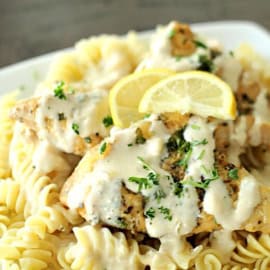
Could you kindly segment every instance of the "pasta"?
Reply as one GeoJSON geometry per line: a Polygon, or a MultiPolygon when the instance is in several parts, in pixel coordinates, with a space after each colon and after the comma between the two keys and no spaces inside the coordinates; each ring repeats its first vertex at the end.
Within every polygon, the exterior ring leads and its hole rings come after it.
{"type": "MultiPolygon", "coordinates": [[[[270,86],[269,63],[255,52],[249,45],[242,45],[232,53],[224,52],[216,41],[205,39],[192,32],[188,25],[172,22],[166,26],[157,28],[151,40],[139,38],[134,32],[124,37],[104,35],[79,41],[73,50],[60,54],[52,63],[45,80],[37,86],[34,96],[24,100],[17,100],[17,91],[1,98],[0,105],[0,268],[6,270],[32,269],[68,269],[72,270],[93,269],[175,270],[180,269],[217,270],[263,270],[270,269],[270,191],[268,182],[269,172],[270,127],[268,123],[270,115],[269,92],[270,86]],[[148,69],[169,74],[190,70],[199,70],[216,75],[229,85],[237,104],[238,115],[234,121],[176,112],[146,115],[126,128],[116,127],[112,115],[112,98],[109,93],[115,85],[124,81],[132,74],[148,74],[148,69]]],[[[120,110],[128,112],[128,100],[137,99],[135,82],[120,105],[120,110]]],[[[134,101],[132,109],[138,111],[134,101]]]]}
{"type": "Polygon", "coordinates": [[[1,99],[0,105],[1,111],[0,120],[1,130],[4,130],[3,131],[0,136],[0,143],[1,147],[0,152],[1,152],[0,163],[0,178],[5,178],[10,177],[10,169],[8,161],[9,159],[9,146],[12,138],[13,132],[13,127],[14,123],[9,117],[9,112],[11,108],[15,105],[16,100],[17,92],[14,92],[14,93],[7,95],[1,99]]]}

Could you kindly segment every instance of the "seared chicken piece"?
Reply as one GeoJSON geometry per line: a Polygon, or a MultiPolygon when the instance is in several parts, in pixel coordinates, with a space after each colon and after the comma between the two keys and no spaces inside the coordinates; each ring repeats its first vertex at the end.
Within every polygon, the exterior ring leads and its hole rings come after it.
{"type": "MultiPolygon", "coordinates": [[[[136,166],[136,159],[132,158],[138,156],[141,163],[143,153],[151,149],[150,154],[159,159],[159,164],[163,170],[161,173],[155,174],[156,169],[152,169],[152,163],[143,162],[143,169],[152,173],[150,178],[155,180],[155,176],[163,174],[167,171],[172,177],[173,181],[170,185],[176,185],[182,193],[183,191],[182,181],[185,180],[186,171],[179,161],[183,160],[184,157],[179,147],[179,142],[183,139],[182,135],[190,117],[174,113],[170,114],[165,114],[160,116],[169,136],[165,143],[168,153],[166,158],[162,157],[162,148],[157,154],[154,145],[161,137],[155,137],[157,132],[161,132],[159,127],[156,131],[151,131],[152,120],[146,120],[137,125],[137,128],[133,127],[120,131],[115,135],[114,139],[110,138],[104,142],[92,149],[85,155],[72,175],[65,184],[61,192],[61,200],[66,206],[77,209],[80,214],[87,220],[93,222],[93,219],[89,218],[94,212],[99,218],[95,223],[101,223],[135,232],[148,232],[149,222],[156,214],[153,207],[147,208],[146,206],[150,197],[147,192],[149,183],[145,182],[138,190],[129,184],[129,180],[123,178],[119,176],[121,165],[123,166],[122,170],[133,170],[136,166]],[[120,190],[121,194],[120,205],[118,204],[117,218],[119,222],[112,221],[113,215],[104,216],[102,212],[101,203],[104,199],[103,194],[112,201],[107,201],[110,206],[114,204],[114,197],[117,197],[117,191],[111,198],[106,188],[113,183],[117,184],[120,178],[121,187],[120,190]],[[132,129],[138,137],[138,128],[141,131],[139,135],[146,139],[138,145],[134,146],[134,142],[130,141],[132,129]],[[111,171],[110,174],[115,176],[115,180],[107,179],[107,174],[103,174],[108,165],[111,171]],[[106,186],[101,188],[98,194],[94,190],[98,184],[103,185],[103,179],[106,186]],[[122,163],[126,158],[129,164],[127,169],[122,163]],[[75,198],[78,193],[82,194],[79,200],[75,198]],[[107,148],[103,149],[104,143],[107,148]],[[87,192],[82,192],[84,188],[87,192]],[[136,151],[142,151],[137,154],[136,151]],[[117,161],[115,157],[120,158],[117,161]]],[[[226,157],[226,152],[222,153],[224,136],[224,132],[216,132],[215,135],[216,144],[215,167],[227,190],[233,205],[237,206],[241,183],[249,174],[244,168],[235,166],[227,162],[226,157]]],[[[256,207],[256,214],[253,213],[239,228],[254,232],[253,231],[260,230],[267,233],[270,232],[270,222],[267,211],[270,199],[270,188],[263,186],[259,186],[258,189],[260,194],[261,200],[256,207]]],[[[187,235],[204,232],[210,232],[221,229],[223,227],[215,220],[214,216],[206,212],[203,207],[203,203],[206,191],[205,189],[198,187],[196,190],[198,197],[198,209],[201,211],[197,218],[196,225],[187,235]]],[[[138,181],[148,181],[146,177],[131,177],[137,183],[142,183],[138,181]]],[[[165,214],[171,213],[160,203],[161,209],[165,214]]],[[[165,195],[159,192],[156,196],[160,196],[161,203],[165,195]]],[[[167,216],[168,220],[173,217],[167,216]]],[[[170,194],[166,196],[174,196],[170,194]]],[[[157,125],[155,121],[154,126],[157,125]]]]}
{"type": "Polygon", "coordinates": [[[194,35],[191,30],[189,26],[190,25],[183,24],[176,22],[173,29],[170,37],[171,39],[171,48],[172,46],[171,52],[173,56],[188,56],[192,54],[196,50],[196,46],[194,40],[194,35]]]}
{"type": "Polygon", "coordinates": [[[109,112],[107,96],[107,91],[98,90],[87,93],[82,93],[66,94],[63,92],[57,92],[38,97],[34,97],[18,102],[12,110],[10,114],[11,118],[24,123],[37,134],[40,139],[49,141],[50,144],[61,151],[78,155],[83,155],[89,149],[101,141],[103,137],[107,135],[110,130],[103,124],[103,119],[109,116],[109,112]]]}
{"type": "MultiPolygon", "coordinates": [[[[100,222],[116,227],[129,230],[133,232],[145,232],[145,224],[143,211],[144,203],[142,195],[134,193],[121,184],[121,202],[119,214],[115,220],[112,220],[112,217],[105,218],[100,222]]],[[[99,152],[99,147],[97,146],[93,148],[89,151],[87,153],[80,162],[78,166],[63,187],[60,195],[60,199],[65,205],[69,206],[69,192],[82,182],[89,172],[93,171],[94,167],[98,160],[104,158],[110,151],[110,146],[108,145],[104,154],[102,157],[99,152]]],[[[85,204],[86,198],[81,198],[81,205],[77,208],[80,215],[88,221],[87,209],[87,205],[85,204]]],[[[91,186],[92,177],[87,178],[88,186],[91,186]]],[[[86,196],[89,194],[87,192],[86,196]]],[[[116,196],[118,194],[113,194],[116,196]]]]}
{"type": "Polygon", "coordinates": [[[254,81],[250,82],[249,83],[245,82],[245,74],[244,72],[240,78],[239,85],[239,86],[237,90],[236,95],[238,110],[240,114],[244,114],[251,113],[253,108],[253,106],[260,92],[261,88],[261,87],[258,82],[254,81]]]}

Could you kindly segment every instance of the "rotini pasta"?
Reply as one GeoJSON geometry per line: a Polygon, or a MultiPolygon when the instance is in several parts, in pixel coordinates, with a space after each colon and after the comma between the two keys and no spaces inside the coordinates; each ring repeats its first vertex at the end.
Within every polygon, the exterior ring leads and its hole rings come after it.
{"type": "MultiPolygon", "coordinates": [[[[75,228],[74,232],[77,242],[72,245],[67,249],[65,248],[64,259],[62,255],[62,266],[70,265],[70,269],[103,269],[108,267],[117,268],[125,266],[126,269],[140,269],[142,265],[140,258],[139,248],[137,244],[133,239],[129,244],[123,233],[117,233],[113,235],[107,228],[95,228],[91,226],[84,226],[79,228],[75,228]]],[[[60,251],[61,254],[64,251],[60,251]]]]}
{"type": "Polygon", "coordinates": [[[9,117],[9,113],[11,109],[15,104],[16,100],[17,92],[15,92],[1,98],[0,105],[1,110],[0,119],[0,127],[2,131],[0,135],[0,154],[1,152],[0,159],[0,178],[6,178],[11,176],[11,172],[9,164],[9,146],[13,135],[13,131],[14,121],[12,121],[9,117]]]}

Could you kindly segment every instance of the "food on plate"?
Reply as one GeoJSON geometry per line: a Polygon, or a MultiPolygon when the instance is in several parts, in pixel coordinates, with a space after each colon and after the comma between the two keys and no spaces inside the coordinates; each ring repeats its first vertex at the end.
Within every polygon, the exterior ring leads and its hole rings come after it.
{"type": "Polygon", "coordinates": [[[89,38],[77,43],[74,50],[60,54],[52,64],[45,80],[38,85],[32,96],[22,100],[16,100],[16,94],[12,93],[2,99],[0,119],[1,130],[0,181],[0,269],[178,269],[268,269],[270,265],[270,138],[270,116],[269,97],[270,85],[269,64],[248,45],[242,45],[233,51],[226,51],[218,41],[194,33],[189,25],[173,21],[167,25],[158,27],[147,39],[130,32],[126,37],[104,36],[89,38]]]}

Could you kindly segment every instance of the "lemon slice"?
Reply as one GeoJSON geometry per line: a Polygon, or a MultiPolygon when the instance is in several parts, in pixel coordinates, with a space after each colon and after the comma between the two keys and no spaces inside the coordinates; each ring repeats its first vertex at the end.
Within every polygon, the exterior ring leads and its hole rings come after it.
{"type": "Polygon", "coordinates": [[[229,120],[230,119],[235,119],[236,115],[236,102],[232,90],[229,85],[216,76],[207,72],[197,71],[186,71],[188,72],[179,73],[164,80],[156,84],[146,91],[139,105],[139,112],[144,113],[152,113],[173,112],[177,111],[183,113],[193,113],[205,117],[212,116],[217,118],[229,120]]]}
{"type": "Polygon", "coordinates": [[[142,118],[145,114],[138,112],[138,106],[143,95],[151,86],[173,74],[176,73],[172,71],[167,69],[149,69],[133,73],[123,78],[116,83],[110,92],[109,100],[112,117],[115,125],[121,127],[128,127],[131,123],[136,121],[142,118]]]}

